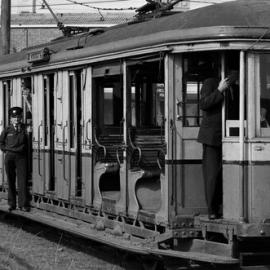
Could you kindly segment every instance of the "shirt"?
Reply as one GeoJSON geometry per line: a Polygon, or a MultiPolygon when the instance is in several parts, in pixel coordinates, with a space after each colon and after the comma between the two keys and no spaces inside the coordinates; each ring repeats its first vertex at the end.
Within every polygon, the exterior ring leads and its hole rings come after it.
{"type": "Polygon", "coordinates": [[[21,124],[17,131],[15,129],[13,125],[11,125],[5,128],[2,132],[0,136],[0,149],[4,152],[10,152],[23,154],[27,154],[27,136],[24,124],[21,124]]]}

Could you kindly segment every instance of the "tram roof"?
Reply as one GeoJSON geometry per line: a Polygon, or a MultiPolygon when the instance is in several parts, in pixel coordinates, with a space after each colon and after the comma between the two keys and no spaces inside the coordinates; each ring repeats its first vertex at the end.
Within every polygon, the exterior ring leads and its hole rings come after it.
{"type": "Polygon", "coordinates": [[[104,32],[96,34],[81,34],[76,36],[58,39],[49,43],[26,49],[18,53],[0,57],[0,73],[10,70],[11,71],[27,65],[27,53],[46,47],[52,52],[50,63],[56,63],[75,60],[81,58],[100,56],[105,54],[121,52],[154,46],[172,44],[179,42],[198,40],[235,38],[264,39],[270,37],[270,0],[238,0],[209,6],[185,12],[141,22],[120,25],[106,29],[104,32]]]}

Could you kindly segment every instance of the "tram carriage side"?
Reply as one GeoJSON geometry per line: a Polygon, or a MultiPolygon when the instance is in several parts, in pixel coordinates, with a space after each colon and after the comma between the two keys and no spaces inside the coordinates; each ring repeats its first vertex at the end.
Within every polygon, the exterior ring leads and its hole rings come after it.
{"type": "MultiPolygon", "coordinates": [[[[162,32],[158,35],[159,43],[146,49],[145,38],[142,45],[129,50],[91,56],[91,47],[72,51],[55,53],[55,63],[47,59],[36,64],[21,58],[7,63],[7,71],[0,67],[0,94],[1,108],[0,112],[1,130],[8,124],[8,109],[12,106],[23,106],[26,118],[31,126],[32,147],[31,151],[32,165],[29,169],[31,176],[32,207],[56,213],[95,224],[95,229],[102,230],[107,228],[143,239],[150,239],[157,249],[152,249],[153,254],[168,256],[173,255],[166,250],[176,251],[180,259],[186,251],[190,252],[189,259],[232,264],[239,263],[233,257],[241,258],[242,265],[253,256],[263,256],[263,262],[267,261],[270,230],[269,218],[270,214],[268,193],[270,108],[269,83],[269,41],[250,38],[257,31],[257,37],[266,31],[263,27],[251,28],[206,28],[207,38],[196,39],[193,28],[184,31],[189,40],[170,41],[165,47],[162,32]],[[201,85],[214,69],[218,78],[226,77],[230,69],[239,70],[239,96],[230,101],[226,95],[222,111],[223,185],[223,218],[212,221],[208,219],[201,165],[202,161],[202,146],[196,141],[202,116],[199,104],[201,85]],[[206,250],[207,257],[193,255],[199,250],[206,250]],[[221,30],[228,33],[228,38],[216,36],[221,30]],[[248,248],[256,238],[251,256],[248,248]],[[236,115],[232,115],[232,108],[236,108],[236,115]],[[214,39],[208,39],[212,32],[214,39]],[[162,249],[164,242],[166,249],[162,249]]],[[[3,163],[4,157],[1,153],[0,169],[1,198],[6,198],[7,188],[3,163]]],[[[22,53],[25,57],[36,50],[31,49],[22,53]]]]}

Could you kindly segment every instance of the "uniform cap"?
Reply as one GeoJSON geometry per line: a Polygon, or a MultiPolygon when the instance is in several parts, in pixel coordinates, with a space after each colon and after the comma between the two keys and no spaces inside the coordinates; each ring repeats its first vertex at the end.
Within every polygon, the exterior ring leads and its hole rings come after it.
{"type": "Polygon", "coordinates": [[[23,111],[24,110],[20,107],[13,107],[9,109],[10,118],[11,117],[21,116],[23,111]]]}

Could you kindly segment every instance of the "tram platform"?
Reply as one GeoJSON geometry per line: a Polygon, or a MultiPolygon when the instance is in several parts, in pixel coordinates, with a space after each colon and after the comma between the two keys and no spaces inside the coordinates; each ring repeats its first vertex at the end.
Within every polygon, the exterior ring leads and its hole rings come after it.
{"type": "Polygon", "coordinates": [[[8,207],[5,200],[0,200],[0,211],[4,214],[9,214],[18,216],[56,228],[90,240],[94,241],[128,252],[143,256],[153,256],[159,259],[164,257],[169,258],[183,260],[190,260],[199,263],[206,263],[222,265],[238,265],[239,260],[230,257],[199,252],[182,251],[167,249],[162,249],[157,246],[159,245],[153,245],[149,239],[141,239],[124,233],[118,235],[110,229],[98,228],[97,224],[93,224],[51,212],[33,208],[28,212],[24,212],[17,209],[11,212],[8,211],[8,207]]]}

